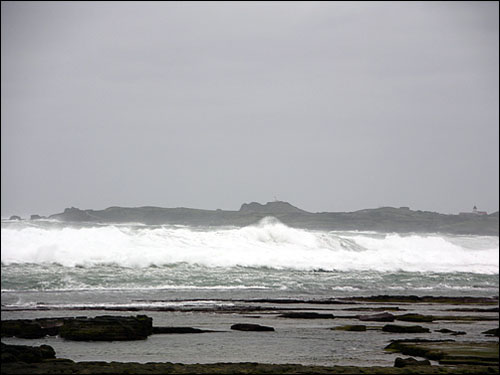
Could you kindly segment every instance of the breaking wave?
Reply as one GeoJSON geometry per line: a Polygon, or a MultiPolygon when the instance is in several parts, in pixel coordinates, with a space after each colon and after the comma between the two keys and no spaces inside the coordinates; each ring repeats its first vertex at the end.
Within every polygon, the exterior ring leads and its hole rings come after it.
{"type": "Polygon", "coordinates": [[[382,272],[404,271],[413,272],[463,272],[487,274],[499,274],[499,239],[493,236],[460,236],[436,234],[405,234],[362,232],[317,231],[291,228],[272,218],[266,218],[257,224],[241,228],[196,228],[177,226],[99,225],[78,227],[49,225],[43,222],[36,225],[25,223],[2,223],[1,243],[2,247],[1,258],[2,264],[57,264],[67,267],[91,267],[104,264],[112,264],[124,267],[139,268],[183,263],[208,267],[249,267],[281,269],[339,271],[361,271],[370,270],[382,272]]]}

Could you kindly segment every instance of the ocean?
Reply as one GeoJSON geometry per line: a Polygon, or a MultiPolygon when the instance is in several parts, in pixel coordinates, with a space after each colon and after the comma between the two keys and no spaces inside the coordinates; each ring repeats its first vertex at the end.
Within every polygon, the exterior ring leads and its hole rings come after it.
{"type": "MultiPolygon", "coordinates": [[[[243,227],[194,227],[171,225],[63,223],[51,220],[19,221],[1,220],[1,267],[2,319],[111,314],[117,315],[146,314],[153,317],[155,325],[186,326],[218,330],[219,333],[192,335],[153,335],[144,342],[90,343],[69,343],[55,336],[31,341],[36,344],[45,343],[55,347],[58,356],[79,360],[106,360],[148,362],[161,361],[190,363],[239,362],[244,361],[333,365],[392,365],[395,356],[381,352],[376,333],[366,333],[362,338],[346,340],[343,334],[328,329],[339,323],[324,320],[297,322],[280,320],[271,314],[241,313],[252,299],[287,299],[308,300],[371,295],[498,296],[499,280],[499,238],[495,236],[454,235],[431,233],[386,233],[351,231],[320,231],[292,228],[269,216],[254,225],[243,227]],[[229,329],[231,323],[250,322],[275,326],[276,332],[263,338],[261,332],[237,334],[229,329]]],[[[497,325],[486,322],[467,338],[483,339],[478,329],[497,325]]],[[[8,338],[1,341],[20,344],[24,339],[8,338]]],[[[433,308],[424,305],[422,312],[433,308]]],[[[460,323],[451,327],[460,329],[460,323]]]]}

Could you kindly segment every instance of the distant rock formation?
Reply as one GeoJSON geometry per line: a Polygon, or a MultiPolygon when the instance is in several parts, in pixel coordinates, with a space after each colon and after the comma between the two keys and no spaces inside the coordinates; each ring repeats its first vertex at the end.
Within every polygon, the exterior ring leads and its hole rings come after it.
{"type": "Polygon", "coordinates": [[[45,218],[37,214],[33,214],[30,216],[30,220],[37,220],[45,218]]]}
{"type": "Polygon", "coordinates": [[[245,213],[270,213],[274,214],[279,213],[307,213],[307,212],[294,206],[287,202],[281,201],[276,201],[272,202],[269,202],[264,205],[256,202],[252,202],[248,204],[243,204],[238,212],[245,213]]]}
{"type": "Polygon", "coordinates": [[[10,217],[9,220],[22,220],[21,217],[17,216],[18,215],[14,215],[10,217]]]}
{"type": "MultiPolygon", "coordinates": [[[[256,202],[244,203],[238,211],[220,210],[206,210],[180,207],[174,208],[167,208],[146,206],[142,207],[110,207],[103,210],[79,209],[74,207],[66,208],[63,212],[49,216],[50,219],[72,222],[109,223],[142,223],[150,225],[176,224],[194,226],[246,226],[258,223],[264,218],[271,216],[288,226],[299,228],[319,230],[352,230],[405,233],[413,232],[428,233],[440,233],[494,235],[499,236],[499,219],[498,212],[488,215],[450,215],[427,211],[415,211],[405,207],[396,208],[392,207],[382,207],[374,209],[367,209],[351,212],[322,212],[316,213],[308,212],[282,201],[275,201],[262,204],[256,202]]],[[[42,218],[37,215],[32,215],[32,219],[42,218]]]]}

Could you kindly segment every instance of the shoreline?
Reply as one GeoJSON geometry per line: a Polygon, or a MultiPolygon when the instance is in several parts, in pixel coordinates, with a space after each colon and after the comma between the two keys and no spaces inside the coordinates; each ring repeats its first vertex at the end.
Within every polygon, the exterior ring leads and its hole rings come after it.
{"type": "Polygon", "coordinates": [[[56,359],[43,362],[30,364],[17,362],[1,364],[1,374],[107,374],[229,374],[389,374],[499,374],[498,366],[452,366],[448,367],[438,366],[412,366],[400,368],[375,366],[371,367],[341,366],[306,366],[298,364],[267,364],[251,362],[203,364],[159,363],[149,363],[143,364],[131,362],[127,363],[113,362],[73,362],[62,359],[56,359]]]}
{"type": "MultiPolygon", "coordinates": [[[[244,304],[228,310],[215,306],[198,310],[153,311],[141,310],[99,311],[89,310],[89,317],[83,317],[74,310],[35,310],[29,319],[2,320],[2,341],[10,345],[53,345],[63,358],[54,358],[28,364],[18,361],[2,364],[2,374],[93,373],[266,373],[401,374],[412,373],[435,374],[469,374],[498,373],[498,297],[462,297],[395,295],[375,295],[377,296],[334,298],[329,299],[239,298],[230,299],[244,304]],[[99,331],[99,320],[126,322],[133,320],[132,314],[145,314],[152,316],[136,315],[149,324],[148,332],[137,338],[109,338],[109,331],[99,331]],[[432,365],[419,366],[409,365],[403,368],[391,366],[397,357],[403,358],[414,357],[419,361],[432,360],[432,365]],[[89,341],[89,337],[78,337],[82,322],[98,329],[89,341]],[[331,361],[327,360],[329,351],[346,345],[358,347],[355,354],[345,348],[331,355],[331,361]],[[77,326],[70,336],[58,330],[68,322],[77,326]],[[144,355],[151,347],[160,354],[151,358],[144,355]],[[21,338],[26,332],[26,324],[32,328],[32,337],[21,338]],[[352,354],[363,360],[342,362],[352,354]],[[129,348],[127,352],[107,351],[112,348],[129,348]],[[235,356],[234,347],[240,347],[244,354],[235,356]],[[304,358],[316,358],[318,364],[312,364],[304,358]],[[444,355],[435,357],[436,345],[444,355]],[[271,332],[241,332],[241,330],[264,331],[271,332]],[[311,344],[316,348],[314,353],[308,348],[311,344]],[[213,346],[227,349],[212,350],[213,346]],[[187,350],[190,354],[178,354],[187,350]],[[75,357],[67,353],[79,353],[75,357]]],[[[23,316],[21,312],[9,311],[10,318],[23,316]]]]}

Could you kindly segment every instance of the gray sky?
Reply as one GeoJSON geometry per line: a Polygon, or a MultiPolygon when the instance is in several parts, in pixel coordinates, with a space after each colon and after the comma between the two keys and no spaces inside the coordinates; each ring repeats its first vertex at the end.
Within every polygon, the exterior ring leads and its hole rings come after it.
{"type": "Polygon", "coordinates": [[[453,213],[471,210],[473,204],[491,213],[499,208],[499,2],[367,2],[275,2],[194,3],[178,2],[1,2],[1,217],[17,214],[53,214],[71,206],[96,209],[117,205],[238,209],[243,202],[284,200],[309,211],[347,211],[384,206],[409,206],[414,209],[453,213]]]}

